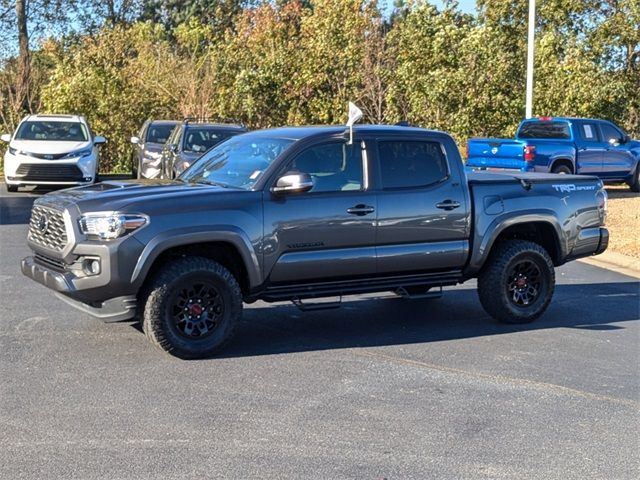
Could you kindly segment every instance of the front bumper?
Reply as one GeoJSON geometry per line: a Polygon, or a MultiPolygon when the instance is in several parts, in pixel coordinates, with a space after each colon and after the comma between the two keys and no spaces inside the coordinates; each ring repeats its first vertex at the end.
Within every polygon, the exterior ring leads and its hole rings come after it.
{"type": "Polygon", "coordinates": [[[89,302],[85,297],[82,301],[83,293],[77,286],[77,282],[81,279],[71,272],[59,272],[37,263],[34,257],[25,257],[21,263],[21,270],[24,275],[45,286],[57,292],[57,296],[67,303],[84,312],[108,322],[120,321],[133,318],[136,314],[137,300],[135,295],[126,295],[108,299],[103,301],[95,301],[89,302]]]}

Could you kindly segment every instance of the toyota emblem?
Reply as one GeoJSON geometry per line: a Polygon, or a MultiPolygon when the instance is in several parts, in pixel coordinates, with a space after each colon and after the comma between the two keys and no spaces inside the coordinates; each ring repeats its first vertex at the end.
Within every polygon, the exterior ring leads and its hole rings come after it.
{"type": "Polygon", "coordinates": [[[38,218],[37,223],[37,227],[39,231],[43,234],[47,232],[49,224],[49,221],[46,215],[42,215],[38,218]]]}
{"type": "Polygon", "coordinates": [[[493,147],[491,150],[492,154],[495,154],[493,155],[497,154],[498,150],[498,148],[497,147],[493,147]]]}

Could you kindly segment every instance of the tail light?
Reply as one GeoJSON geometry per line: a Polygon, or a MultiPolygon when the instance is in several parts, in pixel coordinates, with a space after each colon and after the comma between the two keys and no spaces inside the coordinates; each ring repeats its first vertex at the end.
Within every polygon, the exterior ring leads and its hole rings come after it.
{"type": "Polygon", "coordinates": [[[535,151],[536,147],[531,145],[527,145],[525,146],[524,147],[524,160],[528,162],[533,162],[535,159],[535,151]]]}
{"type": "Polygon", "coordinates": [[[547,116],[541,116],[543,117],[539,117],[539,120],[544,122],[548,122],[553,120],[553,117],[547,116]]]}
{"type": "Polygon", "coordinates": [[[608,196],[606,190],[603,188],[601,188],[596,195],[597,206],[600,219],[601,226],[605,226],[606,222],[607,214],[607,208],[608,196]]]}

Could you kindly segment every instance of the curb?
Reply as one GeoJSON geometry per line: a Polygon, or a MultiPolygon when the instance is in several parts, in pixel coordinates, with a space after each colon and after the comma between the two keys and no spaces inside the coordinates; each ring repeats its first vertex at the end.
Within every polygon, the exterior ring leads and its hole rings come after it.
{"type": "Polygon", "coordinates": [[[640,278],[640,258],[633,257],[619,253],[606,251],[599,255],[580,259],[579,261],[599,267],[614,270],[620,273],[637,278],[640,278]]]}

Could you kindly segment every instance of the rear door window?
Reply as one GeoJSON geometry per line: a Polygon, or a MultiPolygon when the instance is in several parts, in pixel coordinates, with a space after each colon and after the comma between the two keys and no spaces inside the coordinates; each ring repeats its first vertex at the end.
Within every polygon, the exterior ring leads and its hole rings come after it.
{"type": "Polygon", "coordinates": [[[518,138],[527,139],[571,139],[568,122],[550,121],[533,121],[523,123],[518,134],[518,138]]]}
{"type": "Polygon", "coordinates": [[[599,142],[597,127],[595,123],[582,123],[578,129],[581,139],[586,142],[599,142]]]}
{"type": "Polygon", "coordinates": [[[446,158],[441,143],[434,141],[378,141],[378,152],[382,189],[418,188],[432,185],[444,180],[448,177],[448,167],[446,158]]]}

